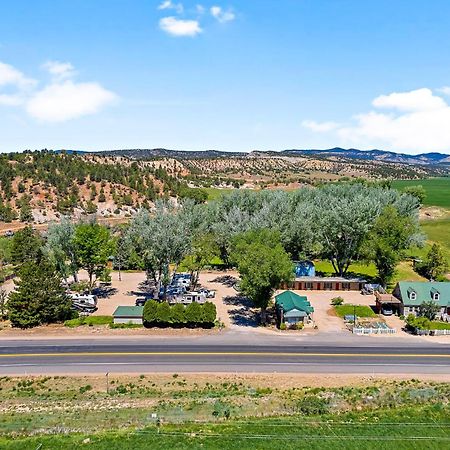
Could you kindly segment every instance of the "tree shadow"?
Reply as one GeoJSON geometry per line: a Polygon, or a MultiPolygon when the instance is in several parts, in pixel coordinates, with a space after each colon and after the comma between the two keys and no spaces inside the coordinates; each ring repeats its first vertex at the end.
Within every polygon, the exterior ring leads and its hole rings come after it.
{"type": "Polygon", "coordinates": [[[101,286],[97,287],[92,291],[94,295],[95,295],[99,298],[108,298],[114,295],[118,292],[118,289],[110,286],[104,285],[106,286],[101,286]]]}
{"type": "Polygon", "coordinates": [[[260,321],[259,313],[254,310],[252,302],[247,298],[240,295],[234,296],[228,296],[223,299],[224,304],[229,305],[236,306],[233,309],[229,310],[230,319],[233,324],[241,326],[252,327],[256,327],[259,325],[260,321]]]}
{"type": "Polygon", "coordinates": [[[211,282],[218,283],[220,283],[228,287],[234,287],[238,283],[238,279],[237,278],[230,275],[224,275],[222,276],[216,277],[215,279],[211,280],[211,282]]]}

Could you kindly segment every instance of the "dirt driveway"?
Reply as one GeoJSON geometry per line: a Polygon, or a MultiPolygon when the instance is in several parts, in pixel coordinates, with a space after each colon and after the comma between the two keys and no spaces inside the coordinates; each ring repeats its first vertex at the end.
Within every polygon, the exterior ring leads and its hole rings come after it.
{"type": "Polygon", "coordinates": [[[314,308],[314,320],[320,332],[340,332],[346,329],[343,320],[335,315],[333,307],[331,305],[331,299],[339,296],[344,298],[344,303],[360,305],[375,306],[375,297],[371,295],[363,295],[357,291],[303,291],[297,290],[296,293],[303,296],[306,296],[314,308]]]}

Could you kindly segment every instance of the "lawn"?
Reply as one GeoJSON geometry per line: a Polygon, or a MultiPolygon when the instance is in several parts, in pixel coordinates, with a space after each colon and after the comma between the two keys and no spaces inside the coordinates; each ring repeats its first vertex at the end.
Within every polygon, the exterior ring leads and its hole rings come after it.
{"type": "Polygon", "coordinates": [[[100,325],[113,325],[113,316],[87,316],[85,317],[81,317],[65,321],[64,324],[66,327],[70,327],[72,328],[80,326],[85,326],[85,325],[89,326],[100,325]]]}
{"type": "MultiPolygon", "coordinates": [[[[393,287],[397,282],[402,280],[417,281],[424,281],[425,279],[413,270],[412,263],[409,261],[401,261],[397,266],[394,278],[388,287],[393,287]]],[[[360,277],[365,279],[369,282],[376,282],[377,273],[376,266],[372,263],[367,264],[361,263],[355,263],[350,265],[348,273],[350,275],[360,277]]],[[[324,273],[324,276],[335,276],[334,270],[330,262],[325,260],[316,260],[315,262],[316,272],[324,273]]],[[[413,250],[412,254],[416,254],[413,250]]]]}
{"type": "Polygon", "coordinates": [[[437,206],[450,209],[450,177],[444,177],[440,178],[431,178],[419,180],[394,180],[392,183],[392,187],[401,191],[406,187],[411,186],[422,185],[426,192],[426,197],[424,201],[424,205],[429,206],[437,206]]]}
{"type": "Polygon", "coordinates": [[[367,318],[376,317],[376,315],[372,309],[368,306],[363,305],[343,304],[334,307],[337,315],[342,318],[348,315],[356,314],[357,317],[363,318],[367,318]]]}

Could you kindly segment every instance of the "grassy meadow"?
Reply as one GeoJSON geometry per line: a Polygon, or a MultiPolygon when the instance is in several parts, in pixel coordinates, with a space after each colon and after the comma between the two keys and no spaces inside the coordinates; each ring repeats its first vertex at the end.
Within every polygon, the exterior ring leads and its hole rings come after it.
{"type": "Polygon", "coordinates": [[[159,374],[134,376],[110,376],[108,392],[104,377],[1,377],[2,402],[0,416],[0,448],[8,450],[86,448],[110,450],[145,449],[243,449],[247,448],[268,449],[279,448],[294,449],[307,447],[313,449],[358,449],[362,446],[367,449],[445,449],[450,442],[449,384],[400,379],[394,381],[360,378],[337,380],[277,375],[197,375],[159,374]]]}
{"type": "Polygon", "coordinates": [[[450,177],[444,177],[440,178],[432,178],[417,180],[394,180],[392,183],[392,187],[400,191],[409,186],[422,185],[426,192],[426,197],[424,201],[424,206],[435,206],[450,209],[450,177]]]}

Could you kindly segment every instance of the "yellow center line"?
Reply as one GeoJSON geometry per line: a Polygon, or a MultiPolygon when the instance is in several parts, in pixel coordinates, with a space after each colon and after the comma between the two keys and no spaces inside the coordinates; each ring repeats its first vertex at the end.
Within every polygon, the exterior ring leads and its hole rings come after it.
{"type": "Polygon", "coordinates": [[[50,353],[22,353],[0,354],[0,358],[19,357],[55,357],[86,356],[249,356],[300,357],[306,357],[310,356],[317,357],[385,357],[394,358],[398,357],[403,358],[413,357],[430,358],[450,358],[450,354],[401,354],[379,353],[319,353],[297,352],[290,353],[288,352],[175,352],[156,352],[152,351],[146,352],[72,352],[50,353]]]}

